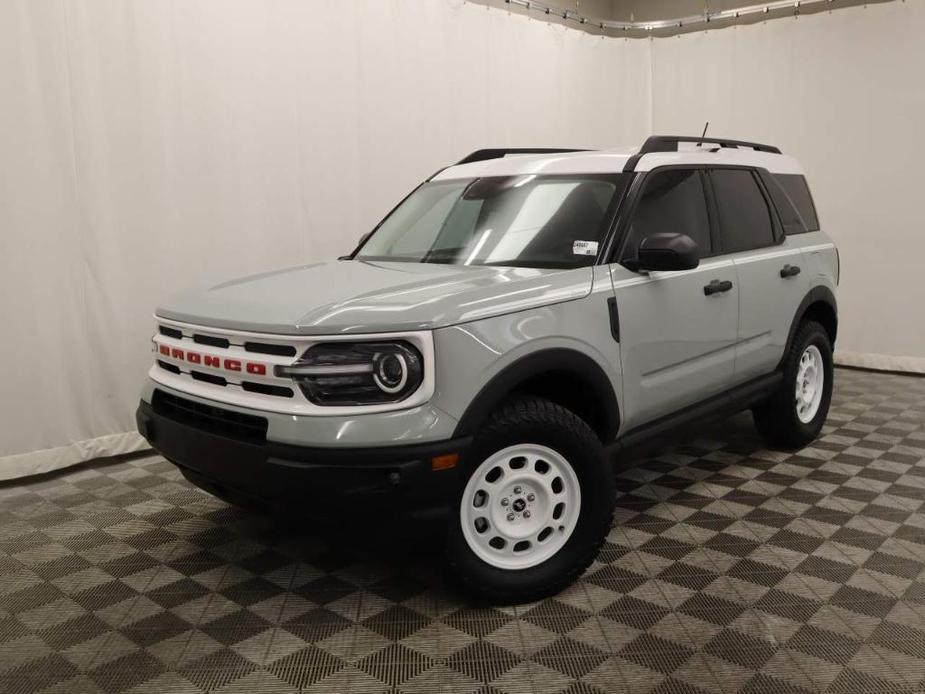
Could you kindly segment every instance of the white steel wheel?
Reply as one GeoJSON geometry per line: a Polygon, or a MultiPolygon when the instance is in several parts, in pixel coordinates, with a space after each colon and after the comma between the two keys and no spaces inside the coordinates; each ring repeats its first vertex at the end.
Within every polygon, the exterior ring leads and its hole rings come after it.
{"type": "Polygon", "coordinates": [[[824,367],[821,353],[817,346],[811,344],[805,349],[800,358],[797,371],[795,390],[795,400],[797,417],[804,424],[812,421],[816,415],[823,397],[824,385],[824,367]]]}
{"type": "Polygon", "coordinates": [[[518,570],[536,566],[554,555],[565,545],[576,526],[581,508],[581,493],[578,478],[572,466],[561,454],[545,446],[533,444],[517,444],[498,451],[481,463],[471,475],[461,498],[460,520],[464,538],[468,546],[481,560],[496,568],[518,570]]]}

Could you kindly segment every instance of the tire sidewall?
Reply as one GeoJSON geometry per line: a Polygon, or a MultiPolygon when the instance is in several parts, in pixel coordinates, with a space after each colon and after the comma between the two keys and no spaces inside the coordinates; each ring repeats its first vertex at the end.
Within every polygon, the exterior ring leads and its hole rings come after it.
{"type": "Polygon", "coordinates": [[[831,401],[834,379],[833,357],[831,344],[823,328],[817,324],[811,323],[801,335],[801,339],[792,354],[784,374],[784,388],[790,393],[788,414],[792,422],[792,426],[808,439],[814,438],[820,431],[826,419],[831,401]],[[793,395],[801,357],[807,348],[812,345],[816,346],[821,355],[823,364],[823,394],[817,411],[813,419],[808,422],[802,422],[798,416],[793,395]]]}
{"type": "Polygon", "coordinates": [[[557,583],[586,552],[589,544],[597,542],[604,515],[609,524],[614,498],[614,479],[599,441],[591,434],[590,440],[565,427],[551,426],[546,422],[531,422],[512,427],[494,428],[477,437],[467,457],[452,510],[452,517],[449,526],[448,549],[459,568],[468,575],[484,577],[485,582],[498,587],[500,596],[507,600],[520,590],[527,593],[539,586],[557,583]],[[460,513],[465,488],[475,470],[490,456],[500,450],[517,444],[537,444],[553,449],[565,458],[575,471],[579,484],[581,503],[578,520],[570,537],[558,552],[538,565],[522,569],[505,569],[492,566],[477,556],[469,546],[462,532],[460,513]]]}

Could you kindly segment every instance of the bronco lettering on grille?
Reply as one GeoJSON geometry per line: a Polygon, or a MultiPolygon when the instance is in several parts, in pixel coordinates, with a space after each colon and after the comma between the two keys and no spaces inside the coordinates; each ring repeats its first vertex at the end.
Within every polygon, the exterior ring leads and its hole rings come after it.
{"type": "Polygon", "coordinates": [[[159,345],[158,350],[160,354],[181,361],[186,361],[192,364],[202,364],[208,367],[237,372],[245,372],[252,375],[265,376],[267,372],[267,365],[262,363],[246,361],[230,358],[225,358],[209,355],[205,355],[195,352],[165,345],[159,345]]]}

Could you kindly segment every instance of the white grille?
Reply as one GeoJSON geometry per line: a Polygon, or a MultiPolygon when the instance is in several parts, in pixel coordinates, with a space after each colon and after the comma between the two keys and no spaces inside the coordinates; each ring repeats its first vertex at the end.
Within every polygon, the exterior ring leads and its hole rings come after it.
{"type": "Polygon", "coordinates": [[[157,317],[158,330],[152,339],[155,361],[149,373],[152,380],[172,389],[216,401],[253,409],[307,415],[331,415],[362,414],[405,409],[419,405],[430,399],[434,390],[434,359],[432,335],[427,331],[307,337],[233,331],[178,322],[157,317]],[[362,406],[322,406],[311,402],[291,378],[275,376],[273,368],[278,365],[292,366],[309,347],[319,343],[400,340],[409,341],[419,349],[423,357],[424,379],[421,386],[408,397],[400,402],[362,406]]]}

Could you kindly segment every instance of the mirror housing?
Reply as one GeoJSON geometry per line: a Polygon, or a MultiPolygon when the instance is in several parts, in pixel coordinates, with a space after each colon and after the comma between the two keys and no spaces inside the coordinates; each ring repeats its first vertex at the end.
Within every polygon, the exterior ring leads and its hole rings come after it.
{"type": "Polygon", "coordinates": [[[699,265],[699,250],[695,241],[690,237],[684,234],[663,232],[649,235],[642,240],[637,251],[637,259],[626,265],[630,269],[634,271],[644,270],[649,271],[673,271],[693,269],[699,265]]]}

